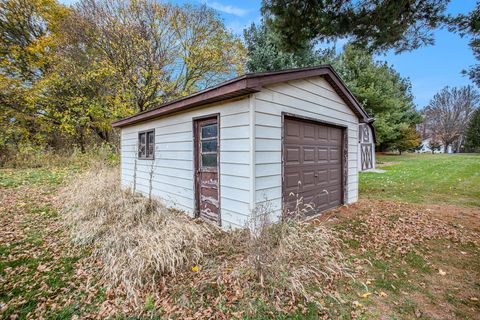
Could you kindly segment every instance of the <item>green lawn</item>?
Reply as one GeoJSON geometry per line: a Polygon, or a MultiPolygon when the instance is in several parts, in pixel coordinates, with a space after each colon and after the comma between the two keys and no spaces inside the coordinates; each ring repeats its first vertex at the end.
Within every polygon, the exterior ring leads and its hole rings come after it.
{"type": "Polygon", "coordinates": [[[392,162],[397,163],[377,168],[387,170],[383,173],[360,173],[360,196],[375,199],[385,199],[416,203],[440,203],[470,206],[480,206],[480,154],[407,154],[403,155],[377,155],[377,162],[392,162]]]}

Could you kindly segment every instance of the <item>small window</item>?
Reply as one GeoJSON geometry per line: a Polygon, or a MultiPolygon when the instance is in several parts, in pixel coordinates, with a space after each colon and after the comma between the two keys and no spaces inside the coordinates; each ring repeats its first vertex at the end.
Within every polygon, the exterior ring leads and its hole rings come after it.
{"type": "Polygon", "coordinates": [[[141,159],[154,159],[155,143],[155,134],[154,130],[149,130],[151,131],[147,131],[139,132],[138,137],[138,158],[141,159]]]}
{"type": "Polygon", "coordinates": [[[210,168],[217,167],[218,145],[218,123],[212,124],[206,124],[201,127],[201,135],[200,139],[201,147],[201,166],[205,168],[210,168]]]}
{"type": "Polygon", "coordinates": [[[214,124],[202,126],[202,139],[212,138],[216,138],[217,136],[217,125],[216,123],[214,124]]]}

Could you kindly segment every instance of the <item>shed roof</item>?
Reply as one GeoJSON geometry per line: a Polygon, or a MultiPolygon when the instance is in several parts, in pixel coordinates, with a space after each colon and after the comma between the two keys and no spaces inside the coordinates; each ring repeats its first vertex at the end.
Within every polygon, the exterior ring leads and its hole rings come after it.
{"type": "Polygon", "coordinates": [[[237,77],[213,87],[200,91],[185,97],[162,104],[153,108],[119,120],[112,122],[112,127],[124,127],[165,115],[212,103],[261,91],[262,87],[267,85],[294,80],[317,76],[321,76],[325,78],[362,122],[368,123],[373,121],[358,101],[353,95],[330,65],[316,66],[318,67],[298,68],[272,72],[250,73],[237,77]]]}

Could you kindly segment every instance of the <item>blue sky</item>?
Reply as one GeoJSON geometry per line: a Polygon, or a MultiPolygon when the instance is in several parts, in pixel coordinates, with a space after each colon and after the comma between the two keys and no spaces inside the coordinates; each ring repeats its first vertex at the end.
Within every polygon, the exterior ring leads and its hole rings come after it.
{"type": "MultiPolygon", "coordinates": [[[[434,94],[445,86],[460,86],[472,84],[470,80],[461,74],[461,70],[476,63],[472,52],[468,45],[468,38],[462,38],[445,30],[435,30],[435,45],[396,55],[390,52],[384,55],[379,56],[378,59],[387,61],[404,77],[410,78],[417,108],[422,108],[427,104],[434,94]]],[[[172,2],[179,3],[191,2],[196,3],[205,3],[209,6],[219,11],[227,27],[237,34],[241,35],[244,28],[254,22],[259,22],[261,18],[260,12],[261,0],[245,0],[241,1],[227,0],[179,0],[172,2]]],[[[475,5],[475,0],[453,0],[448,7],[448,12],[454,14],[471,12],[475,5]]],[[[76,0],[59,0],[66,4],[72,4],[76,0]]]]}

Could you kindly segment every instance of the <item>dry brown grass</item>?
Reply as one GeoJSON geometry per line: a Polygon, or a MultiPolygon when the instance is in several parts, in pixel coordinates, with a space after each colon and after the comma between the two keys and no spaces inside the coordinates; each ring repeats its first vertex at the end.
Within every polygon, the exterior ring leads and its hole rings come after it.
{"type": "Polygon", "coordinates": [[[105,275],[112,286],[124,286],[129,296],[134,298],[139,296],[139,292],[152,288],[161,281],[163,275],[170,274],[174,275],[188,264],[196,263],[203,255],[201,246],[208,242],[214,229],[207,224],[193,221],[183,214],[166,208],[162,203],[154,199],[150,200],[141,195],[121,188],[118,169],[101,166],[85,172],[62,191],[61,197],[64,202],[64,219],[71,229],[74,241],[83,245],[94,244],[94,255],[101,258],[105,275]]]}
{"type": "Polygon", "coordinates": [[[94,255],[102,260],[104,278],[117,297],[125,295],[137,313],[147,297],[154,297],[156,306],[182,316],[190,314],[190,309],[203,310],[205,305],[215,305],[220,298],[227,305],[232,304],[232,310],[238,310],[238,299],[244,311],[253,314],[252,301],[259,299],[266,301],[275,296],[275,306],[286,312],[305,302],[318,302],[327,295],[334,296],[336,280],[348,275],[348,265],[341,253],[341,245],[336,234],[330,229],[321,226],[293,221],[286,221],[274,224],[267,222],[268,208],[259,208],[253,215],[258,220],[247,229],[238,231],[222,232],[218,228],[198,220],[192,220],[182,213],[167,209],[161,202],[121,188],[118,170],[102,166],[98,166],[75,178],[61,193],[65,223],[70,227],[73,240],[80,245],[92,246],[94,255]],[[224,290],[206,294],[207,303],[198,297],[212,282],[224,290]],[[164,304],[179,296],[190,301],[174,308],[164,304]],[[192,271],[191,266],[198,266],[198,271],[192,271]]]}
{"type": "Polygon", "coordinates": [[[255,224],[259,229],[249,234],[249,238],[246,242],[248,259],[250,265],[254,266],[258,281],[270,294],[277,295],[287,294],[297,298],[301,298],[307,302],[317,302],[326,296],[334,297],[336,281],[347,276],[352,277],[349,264],[341,252],[342,244],[337,234],[333,230],[322,225],[316,225],[306,222],[299,222],[297,218],[274,224],[269,223],[266,213],[262,213],[257,216],[260,222],[255,224]]]}

